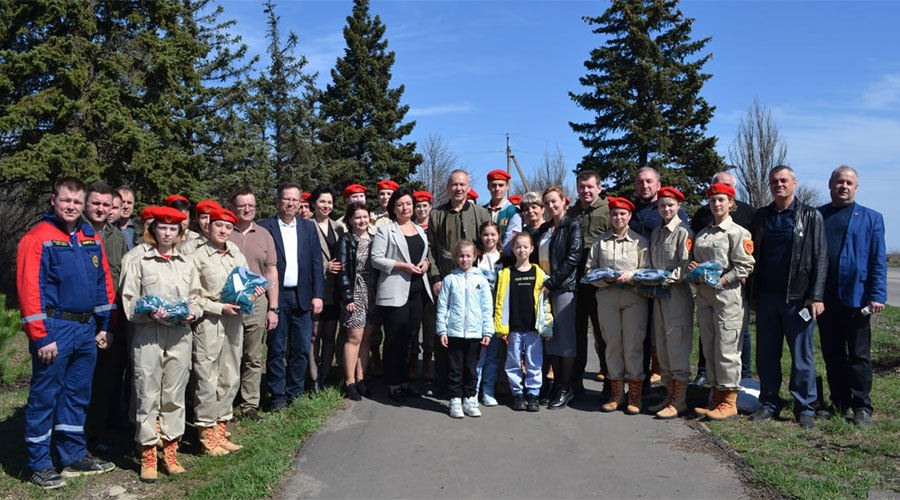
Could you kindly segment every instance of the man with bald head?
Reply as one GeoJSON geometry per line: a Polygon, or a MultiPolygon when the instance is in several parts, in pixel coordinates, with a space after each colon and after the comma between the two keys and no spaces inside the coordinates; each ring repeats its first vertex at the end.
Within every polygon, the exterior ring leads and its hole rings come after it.
{"type": "Polygon", "coordinates": [[[828,247],[828,271],[825,284],[825,311],[818,322],[823,357],[825,362],[831,401],[834,407],[816,412],[821,416],[829,416],[835,412],[852,419],[857,426],[871,427],[872,402],[869,395],[872,384],[870,315],[882,312],[887,296],[887,267],[883,218],[881,214],[856,203],[855,198],[859,183],[858,172],[850,166],[841,166],[833,171],[829,183],[831,202],[818,208],[823,216],[828,247]]]}

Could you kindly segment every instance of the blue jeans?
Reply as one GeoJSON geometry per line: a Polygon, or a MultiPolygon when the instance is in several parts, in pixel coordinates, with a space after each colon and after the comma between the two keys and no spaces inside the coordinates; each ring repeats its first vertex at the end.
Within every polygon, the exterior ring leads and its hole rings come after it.
{"type": "Polygon", "coordinates": [[[59,457],[61,467],[67,466],[85,457],[86,453],[86,443],[84,429],[87,408],[91,398],[92,378],[97,356],[95,341],[96,327],[94,321],[82,323],[56,319],[45,319],[45,323],[55,336],[58,354],[53,364],[45,364],[38,359],[36,347],[31,342],[29,348],[32,358],[32,379],[25,411],[25,438],[28,458],[27,465],[29,471],[41,470],[53,466],[50,456],[51,438],[59,457]]]}
{"type": "Polygon", "coordinates": [[[779,395],[782,377],[781,360],[784,340],[787,340],[792,360],[789,387],[790,392],[795,401],[794,413],[812,415],[814,411],[812,405],[817,399],[816,381],[813,346],[815,321],[806,322],[799,316],[799,312],[804,308],[803,301],[791,301],[786,303],[783,297],[761,295],[757,302],[757,350],[756,367],[760,382],[760,403],[777,414],[784,404],[779,395]]]}
{"type": "Polygon", "coordinates": [[[272,403],[288,403],[303,394],[305,377],[309,361],[309,350],[312,333],[312,310],[305,310],[297,304],[297,293],[284,293],[280,298],[279,318],[277,327],[267,334],[266,384],[271,394],[272,403]]]}
{"type": "Polygon", "coordinates": [[[527,394],[535,396],[539,394],[542,383],[543,343],[537,332],[511,332],[508,336],[507,356],[505,366],[505,371],[509,380],[510,390],[513,395],[523,395],[523,389],[527,394]],[[525,371],[523,374],[522,365],[523,356],[524,357],[525,371]]]}
{"type": "Polygon", "coordinates": [[[483,353],[480,357],[477,367],[477,378],[476,395],[479,389],[483,387],[483,394],[488,396],[493,397],[496,383],[499,365],[499,354],[501,347],[505,343],[499,336],[494,335],[483,353]]]}

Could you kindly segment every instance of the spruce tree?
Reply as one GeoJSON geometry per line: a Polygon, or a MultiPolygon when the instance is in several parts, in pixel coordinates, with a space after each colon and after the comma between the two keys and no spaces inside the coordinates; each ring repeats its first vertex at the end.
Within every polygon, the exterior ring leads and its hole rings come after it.
{"type": "Polygon", "coordinates": [[[343,32],[347,47],[331,72],[332,83],[327,86],[321,102],[321,111],[326,121],[321,134],[325,154],[327,181],[339,188],[354,182],[371,187],[379,180],[388,177],[402,184],[406,183],[423,159],[416,151],[416,142],[401,142],[411,132],[416,122],[402,122],[410,106],[399,103],[405,86],[390,88],[391,70],[396,55],[387,49],[388,43],[384,37],[385,27],[379,16],[370,17],[368,0],[356,0],[343,32]]]}
{"type": "Polygon", "coordinates": [[[677,0],[615,0],[601,16],[583,18],[604,41],[600,47],[593,49],[584,64],[589,73],[579,79],[586,92],[569,94],[578,106],[595,113],[594,118],[582,123],[569,123],[588,151],[575,170],[597,170],[607,181],[607,187],[612,193],[631,197],[634,174],[638,168],[649,166],[660,170],[663,184],[680,187],[689,198],[688,203],[698,204],[704,183],[723,166],[723,160],[715,151],[716,138],[706,136],[706,129],[714,110],[700,94],[703,85],[712,75],[701,71],[712,54],[698,55],[711,38],[691,40],[692,18],[686,18],[677,7],[677,0]]]}

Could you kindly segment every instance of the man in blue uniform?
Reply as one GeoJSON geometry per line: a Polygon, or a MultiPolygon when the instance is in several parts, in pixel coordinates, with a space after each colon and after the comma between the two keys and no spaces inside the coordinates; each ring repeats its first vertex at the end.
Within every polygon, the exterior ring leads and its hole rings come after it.
{"type": "Polygon", "coordinates": [[[44,214],[43,220],[21,239],[17,254],[17,285],[22,317],[32,359],[32,381],[25,412],[25,438],[27,450],[27,465],[31,482],[45,489],[59,488],[66,484],[63,478],[102,473],[114,469],[113,464],[87,456],[84,426],[87,406],[90,400],[92,376],[97,356],[97,348],[106,349],[114,340],[107,333],[111,315],[115,307],[115,294],[102,242],[89,224],[80,222],[85,200],[85,185],[78,179],[67,177],[56,181],[51,198],[52,210],[44,214]],[[61,474],[57,474],[50,457],[51,440],[58,454],[61,474]]]}

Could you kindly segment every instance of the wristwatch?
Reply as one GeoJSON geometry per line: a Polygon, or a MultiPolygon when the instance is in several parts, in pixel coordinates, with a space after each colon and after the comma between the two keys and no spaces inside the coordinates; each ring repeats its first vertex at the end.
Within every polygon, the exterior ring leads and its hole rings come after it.
{"type": "Polygon", "coordinates": [[[268,311],[273,312],[277,314],[281,311],[280,310],[278,307],[268,307],[268,311]]]}

